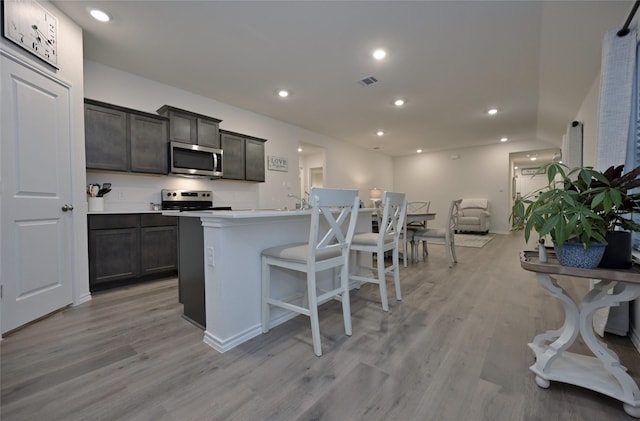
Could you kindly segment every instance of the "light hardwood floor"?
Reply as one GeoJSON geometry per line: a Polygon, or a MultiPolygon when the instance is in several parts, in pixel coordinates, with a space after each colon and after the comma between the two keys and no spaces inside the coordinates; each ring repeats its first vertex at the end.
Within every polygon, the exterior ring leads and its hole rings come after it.
{"type": "MultiPolygon", "coordinates": [[[[7,336],[1,343],[1,420],[439,420],[631,420],[623,411],[621,402],[581,388],[554,382],[548,390],[538,388],[528,367],[535,361],[527,345],[537,333],[562,325],[562,307],[537,284],[534,274],[520,269],[518,252],[525,247],[520,234],[498,235],[482,249],[457,247],[459,264],[449,270],[443,246],[431,245],[428,259],[400,270],[404,301],[394,300],[392,280],[388,280],[390,312],[382,312],[375,285],[367,285],[352,294],[353,337],[344,336],[339,302],[328,303],[321,308],[320,320],[324,355],[318,359],[313,353],[308,318],[301,316],[222,355],[202,343],[203,332],[180,317],[182,308],[177,299],[177,281],[172,279],[96,294],[91,302],[63,311],[7,336]]],[[[606,340],[637,380],[640,372],[640,356],[628,339],[607,334],[606,340]]],[[[562,278],[560,282],[574,294],[584,295],[588,287],[585,280],[562,278]]],[[[581,341],[571,350],[588,353],[581,341]]]]}

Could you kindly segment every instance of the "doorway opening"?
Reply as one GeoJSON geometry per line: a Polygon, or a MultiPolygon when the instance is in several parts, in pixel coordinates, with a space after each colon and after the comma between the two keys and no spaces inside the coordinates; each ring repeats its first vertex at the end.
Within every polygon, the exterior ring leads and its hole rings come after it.
{"type": "Polygon", "coordinates": [[[509,159],[511,183],[510,190],[510,209],[518,198],[525,196],[547,185],[547,174],[536,174],[536,171],[541,167],[553,161],[561,162],[561,152],[560,148],[550,148],[546,149],[509,153],[509,159]]]}
{"type": "Polygon", "coordinates": [[[299,157],[300,177],[300,197],[306,197],[306,192],[310,191],[311,187],[325,187],[325,174],[324,170],[326,162],[326,156],[324,148],[309,144],[301,144],[300,147],[299,157]]]}

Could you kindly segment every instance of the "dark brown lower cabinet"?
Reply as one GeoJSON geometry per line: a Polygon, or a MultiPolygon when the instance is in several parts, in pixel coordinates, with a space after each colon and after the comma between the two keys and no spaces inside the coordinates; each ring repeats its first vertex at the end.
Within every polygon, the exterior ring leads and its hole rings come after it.
{"type": "Polygon", "coordinates": [[[176,218],[156,215],[141,215],[140,241],[141,263],[141,276],[177,270],[177,259],[178,247],[176,218]]]}
{"type": "Polygon", "coordinates": [[[98,215],[88,215],[89,239],[89,279],[91,291],[113,287],[144,280],[149,280],[172,275],[177,273],[177,258],[178,254],[177,243],[177,218],[164,216],[157,214],[120,214],[98,215]]]}

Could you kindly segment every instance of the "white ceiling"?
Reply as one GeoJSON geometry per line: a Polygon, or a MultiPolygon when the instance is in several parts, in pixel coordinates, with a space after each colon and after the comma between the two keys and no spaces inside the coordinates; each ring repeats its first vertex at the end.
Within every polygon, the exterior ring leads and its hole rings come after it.
{"type": "Polygon", "coordinates": [[[607,30],[622,27],[633,1],[204,1],[75,1],[59,0],[52,3],[84,28],[84,53],[86,58],[342,140],[394,156],[411,154],[421,147],[425,152],[495,143],[505,136],[511,141],[539,139],[543,148],[558,144],[599,72],[602,37],[607,30]],[[88,17],[88,6],[100,7],[114,18],[109,24],[101,24],[88,17]],[[388,51],[386,60],[377,63],[370,53],[379,46],[388,51]],[[370,86],[361,85],[358,80],[373,75],[380,81],[370,86]],[[283,87],[293,92],[285,101],[274,94],[283,87]],[[406,99],[406,105],[399,109],[391,104],[397,96],[406,99]],[[485,112],[493,106],[501,111],[491,118],[485,112]],[[379,138],[374,132],[384,129],[386,136],[379,138]]]}
{"type": "Polygon", "coordinates": [[[561,161],[561,152],[560,148],[548,148],[546,149],[539,149],[531,151],[527,151],[510,153],[510,159],[511,165],[523,168],[532,168],[542,166],[548,163],[556,161],[561,161]],[[531,159],[535,157],[535,161],[531,159]]]}

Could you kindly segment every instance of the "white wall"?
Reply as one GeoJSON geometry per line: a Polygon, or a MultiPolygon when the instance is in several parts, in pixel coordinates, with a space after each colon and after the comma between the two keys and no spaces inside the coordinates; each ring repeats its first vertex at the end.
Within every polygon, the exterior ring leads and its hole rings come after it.
{"type": "Polygon", "coordinates": [[[430,211],[436,212],[438,216],[430,225],[437,227],[444,227],[446,215],[451,201],[457,198],[486,198],[490,200],[491,222],[490,232],[503,233],[509,232],[510,196],[510,177],[509,156],[510,152],[518,152],[556,147],[560,145],[550,145],[537,140],[501,143],[494,145],[450,150],[397,158],[393,160],[394,183],[395,190],[405,192],[409,201],[427,200],[431,201],[430,211]],[[458,154],[459,159],[450,159],[458,154]]]}
{"type": "Polygon", "coordinates": [[[599,75],[595,80],[580,107],[575,120],[579,121],[583,123],[583,166],[595,166],[596,162],[596,146],[599,120],[598,115],[598,109],[599,93],[600,79],[599,75]]]}
{"type": "Polygon", "coordinates": [[[296,201],[287,197],[288,193],[296,194],[300,191],[297,147],[301,142],[324,147],[326,151],[325,187],[355,188],[360,190],[361,198],[368,194],[369,189],[374,185],[391,188],[393,184],[392,159],[379,153],[361,148],[264,116],[231,106],[220,102],[109,67],[93,61],[85,61],[85,97],[152,113],[165,104],[221,119],[220,128],[267,139],[265,154],[287,158],[289,163],[289,172],[267,171],[265,183],[249,183],[224,180],[195,180],[166,176],[145,176],[96,172],[87,173],[87,181],[91,183],[113,182],[113,190],[105,199],[105,210],[130,210],[147,209],[150,202],[159,203],[161,188],[205,189],[214,191],[214,203],[229,205],[235,208],[264,208],[293,207],[296,201]]]}

